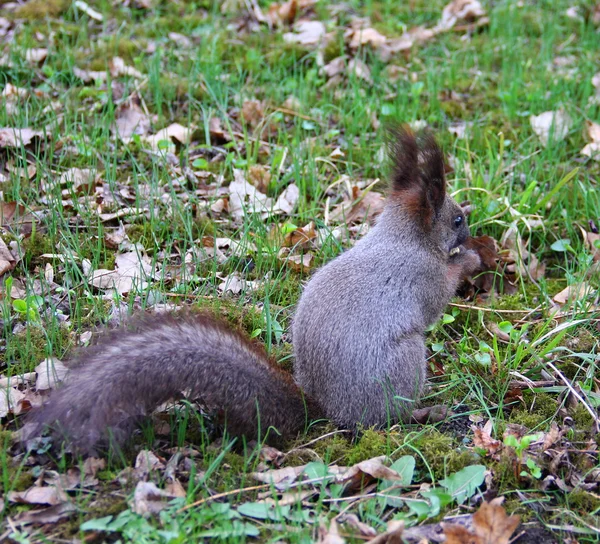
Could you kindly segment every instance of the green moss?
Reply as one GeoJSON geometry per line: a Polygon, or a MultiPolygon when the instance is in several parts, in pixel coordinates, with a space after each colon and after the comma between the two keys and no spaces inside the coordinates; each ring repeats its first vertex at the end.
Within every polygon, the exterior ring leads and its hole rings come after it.
{"type": "Polygon", "coordinates": [[[30,0],[18,8],[15,12],[16,17],[31,20],[38,20],[57,17],[67,10],[71,4],[70,0],[30,0]]]}
{"type": "Polygon", "coordinates": [[[30,237],[23,240],[22,244],[22,248],[24,251],[24,263],[27,268],[31,269],[36,266],[47,262],[40,258],[42,254],[55,253],[54,243],[49,236],[37,233],[33,233],[30,237]]]}
{"type": "Polygon", "coordinates": [[[443,478],[465,467],[478,462],[479,456],[470,451],[457,448],[456,440],[432,427],[427,427],[415,438],[410,441],[410,447],[401,448],[401,454],[414,456],[417,464],[417,468],[425,474],[432,472],[435,479],[443,478]]]}
{"type": "Polygon", "coordinates": [[[573,419],[576,428],[586,430],[592,428],[593,422],[592,417],[586,408],[580,403],[578,403],[575,408],[571,410],[571,416],[573,419]]]}
{"type": "Polygon", "coordinates": [[[369,429],[364,431],[358,442],[347,455],[346,461],[349,466],[359,462],[389,453],[389,446],[385,432],[369,429]]]}
{"type": "Polygon", "coordinates": [[[578,488],[576,488],[567,495],[568,506],[573,511],[584,512],[589,513],[597,511],[600,507],[600,497],[578,488]]]}
{"type": "Polygon", "coordinates": [[[320,440],[313,445],[312,449],[327,463],[345,464],[352,451],[353,447],[351,440],[343,435],[337,434],[322,440],[320,440]]]}

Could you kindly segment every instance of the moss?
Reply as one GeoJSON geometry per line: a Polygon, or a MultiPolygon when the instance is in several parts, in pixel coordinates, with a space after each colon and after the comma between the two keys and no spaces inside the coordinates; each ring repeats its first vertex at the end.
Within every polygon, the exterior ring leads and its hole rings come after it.
{"type": "Polygon", "coordinates": [[[35,479],[31,471],[27,470],[23,470],[19,472],[17,468],[13,467],[14,468],[9,468],[9,474],[10,490],[15,491],[23,491],[28,489],[34,485],[35,479]]]}
{"type": "Polygon", "coordinates": [[[22,245],[24,253],[24,264],[29,269],[46,262],[40,258],[42,254],[54,253],[54,243],[49,236],[38,233],[32,233],[32,236],[23,240],[22,245]]]}
{"type": "Polygon", "coordinates": [[[360,439],[348,454],[346,461],[349,466],[359,462],[389,453],[389,445],[385,432],[368,429],[362,433],[360,439]]]}
{"type": "Polygon", "coordinates": [[[479,460],[478,456],[472,452],[465,450],[457,449],[457,445],[454,438],[443,433],[432,427],[428,427],[414,439],[410,442],[411,448],[401,448],[402,454],[414,455],[417,464],[417,468],[421,471],[428,474],[431,470],[435,479],[444,478],[450,474],[475,463],[479,460]],[[415,456],[415,450],[419,453],[415,456]]]}
{"type": "Polygon", "coordinates": [[[351,440],[343,435],[337,434],[322,440],[320,440],[313,445],[312,449],[327,463],[346,464],[346,460],[348,459],[353,447],[351,440]]]}
{"type": "Polygon", "coordinates": [[[533,520],[535,517],[535,511],[531,508],[523,504],[523,503],[520,499],[514,498],[516,499],[509,499],[504,503],[504,507],[507,513],[511,515],[519,515],[522,523],[524,523],[533,520]]]}
{"type": "Polygon", "coordinates": [[[594,423],[592,417],[586,408],[580,403],[578,403],[575,408],[570,411],[572,417],[576,428],[581,429],[591,429],[594,423]]]}
{"type": "Polygon", "coordinates": [[[30,0],[15,11],[16,17],[31,20],[38,20],[57,17],[67,10],[71,3],[70,0],[30,0]]]}
{"type": "Polygon", "coordinates": [[[584,512],[590,513],[600,509],[600,497],[578,488],[576,488],[567,495],[568,503],[569,508],[573,511],[584,512]]]}
{"type": "Polygon", "coordinates": [[[556,401],[551,395],[543,393],[536,393],[528,390],[523,392],[523,399],[527,407],[528,412],[535,414],[545,419],[552,419],[555,415],[558,408],[558,405],[556,401]]]}

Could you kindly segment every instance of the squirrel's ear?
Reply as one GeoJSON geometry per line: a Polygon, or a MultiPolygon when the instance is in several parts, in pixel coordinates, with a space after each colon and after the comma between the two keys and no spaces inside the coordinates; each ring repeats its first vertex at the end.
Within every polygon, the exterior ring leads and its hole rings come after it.
{"type": "Polygon", "coordinates": [[[445,183],[443,154],[432,135],[423,133],[416,136],[408,126],[391,128],[389,132],[390,138],[389,142],[390,156],[393,162],[391,181],[392,197],[398,203],[426,228],[431,228],[435,216],[444,203],[445,195],[445,183]]]}
{"type": "Polygon", "coordinates": [[[442,151],[431,133],[426,133],[422,135],[419,157],[419,168],[422,179],[428,195],[428,199],[436,212],[441,209],[445,199],[446,191],[444,156],[442,151]]]}

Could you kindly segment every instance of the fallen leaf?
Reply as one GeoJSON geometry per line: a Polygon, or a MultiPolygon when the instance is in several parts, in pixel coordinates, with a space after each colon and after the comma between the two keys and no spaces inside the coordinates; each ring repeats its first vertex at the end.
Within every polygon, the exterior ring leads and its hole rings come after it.
{"type": "Polygon", "coordinates": [[[96,181],[96,171],[89,169],[71,168],[63,173],[58,180],[59,185],[67,187],[64,196],[67,196],[71,193],[82,193],[80,192],[90,193],[96,181]]]}
{"type": "Polygon", "coordinates": [[[25,55],[26,61],[35,64],[39,64],[43,62],[46,58],[48,54],[48,50],[44,48],[33,48],[25,51],[25,55]]]}
{"type": "Polygon", "coordinates": [[[330,523],[328,528],[324,523],[319,526],[317,544],[345,544],[346,540],[339,534],[339,530],[338,525],[334,518],[330,523]]]}
{"type": "Polygon", "coordinates": [[[287,186],[274,203],[272,210],[274,213],[281,212],[289,216],[292,213],[299,198],[300,192],[298,186],[294,183],[292,183],[287,186]]]}
{"type": "Polygon", "coordinates": [[[312,262],[314,258],[313,254],[309,252],[302,255],[291,255],[284,259],[289,265],[293,270],[303,273],[308,273],[311,269],[312,262]]]}
{"type": "Polygon", "coordinates": [[[508,544],[512,535],[516,529],[520,522],[520,517],[515,515],[508,516],[504,508],[502,507],[503,497],[498,497],[489,502],[484,502],[479,509],[473,516],[472,521],[473,526],[472,531],[461,525],[446,523],[441,524],[443,528],[447,544],[508,544]]]}
{"type": "Polygon", "coordinates": [[[292,248],[304,248],[312,246],[312,241],[317,238],[317,233],[315,229],[315,223],[311,221],[308,225],[294,230],[285,235],[282,246],[292,248]]]}
{"type": "Polygon", "coordinates": [[[255,472],[251,474],[252,478],[260,482],[274,484],[272,485],[286,484],[288,485],[294,483],[304,471],[306,467],[305,466],[292,466],[279,469],[273,469],[263,472],[255,472]]]}
{"type": "Polygon", "coordinates": [[[572,118],[563,110],[542,112],[540,115],[530,117],[530,123],[533,130],[539,138],[543,146],[546,147],[552,142],[557,142],[563,140],[567,135],[572,125],[572,118]]]}
{"type": "Polygon", "coordinates": [[[64,380],[69,370],[58,358],[45,358],[35,369],[37,376],[35,387],[39,391],[54,389],[64,380]]]}
{"type": "Polygon", "coordinates": [[[85,1],[81,0],[76,0],[73,5],[91,18],[95,20],[100,22],[104,20],[102,14],[90,7],[85,1]]]}
{"type": "Polygon", "coordinates": [[[443,8],[441,19],[436,27],[439,30],[448,30],[455,26],[457,22],[473,22],[485,16],[486,15],[486,11],[478,0],[453,0],[443,8]]]}
{"type": "Polygon", "coordinates": [[[259,191],[264,194],[268,190],[271,179],[271,174],[267,168],[262,165],[257,164],[249,167],[248,173],[248,181],[259,191]]]}
{"type": "Polygon", "coordinates": [[[352,192],[352,198],[347,198],[331,212],[329,219],[333,222],[344,222],[347,224],[358,222],[371,222],[383,211],[385,203],[385,198],[379,193],[370,190],[360,191],[357,187],[353,187],[352,192]]]}
{"type": "Polygon", "coordinates": [[[387,530],[383,533],[368,541],[371,544],[402,544],[404,541],[402,537],[404,530],[404,521],[400,520],[392,520],[387,523],[387,530]]]}
{"type": "Polygon", "coordinates": [[[283,36],[284,41],[288,43],[295,43],[306,46],[316,46],[323,43],[326,35],[326,29],[324,24],[319,21],[300,21],[294,25],[294,32],[286,33],[283,36]]]}
{"type": "Polygon", "coordinates": [[[511,536],[513,534],[520,522],[520,517],[516,515],[507,516],[505,509],[501,505],[503,501],[503,497],[498,497],[489,502],[484,502],[479,509],[473,516],[473,520],[476,534],[479,536],[483,544],[508,544],[511,536]]]}
{"type": "Polygon", "coordinates": [[[141,481],[137,483],[132,501],[130,503],[131,510],[139,515],[146,516],[155,515],[168,506],[170,501],[178,496],[163,490],[161,490],[153,482],[147,482],[141,481]]]}
{"type": "Polygon", "coordinates": [[[41,131],[35,131],[29,128],[0,128],[0,147],[17,147],[26,146],[31,143],[32,140],[37,137],[41,137],[45,134],[41,131]]]}
{"type": "Polygon", "coordinates": [[[0,388],[0,418],[4,418],[9,414],[13,414],[18,412],[18,406],[19,404],[25,396],[17,387],[5,386],[0,388]]]}
{"type": "Polygon", "coordinates": [[[349,46],[353,49],[358,49],[360,46],[369,45],[375,49],[379,48],[386,43],[387,39],[386,37],[373,28],[367,28],[357,27],[359,28],[350,29],[345,37],[349,40],[349,46]]]}
{"type": "Polygon", "coordinates": [[[362,60],[357,58],[352,58],[348,63],[347,69],[348,73],[371,84],[373,83],[370,70],[368,66],[362,60]]]}
{"type": "Polygon", "coordinates": [[[591,142],[582,147],[581,154],[589,157],[597,161],[600,161],[600,124],[589,121],[586,121],[586,130],[585,130],[587,138],[591,142]]]}
{"type": "Polygon", "coordinates": [[[2,238],[0,238],[0,276],[14,269],[17,263],[16,259],[2,238]]]}
{"type": "Polygon", "coordinates": [[[97,71],[87,70],[81,69],[77,67],[73,67],[73,73],[76,77],[80,79],[85,83],[89,83],[93,81],[103,82],[107,80],[108,76],[106,71],[97,71]]]}
{"type": "Polygon", "coordinates": [[[161,148],[162,142],[166,143],[168,148],[168,144],[172,144],[176,143],[183,144],[188,144],[190,141],[193,133],[193,129],[185,127],[178,123],[174,123],[159,131],[154,135],[145,138],[145,141],[149,143],[153,150],[160,150],[165,148],[161,148]]]}
{"type": "Polygon", "coordinates": [[[140,72],[134,68],[126,65],[124,60],[120,57],[115,57],[109,62],[109,67],[112,77],[117,77],[123,75],[132,77],[137,79],[141,79],[145,76],[140,72]]]}
{"type": "Polygon", "coordinates": [[[253,127],[257,126],[258,123],[263,120],[265,116],[263,106],[261,102],[257,100],[247,100],[242,104],[241,113],[242,119],[247,123],[253,127]]]}
{"type": "Polygon", "coordinates": [[[47,524],[56,523],[72,516],[78,509],[72,502],[65,502],[42,509],[36,510],[30,510],[18,513],[12,520],[18,525],[24,525],[33,523],[42,524],[47,524]]]}
{"type": "Polygon", "coordinates": [[[92,276],[91,283],[99,289],[104,290],[114,289],[118,293],[122,295],[130,292],[136,284],[140,288],[144,288],[146,284],[146,280],[153,277],[154,272],[149,258],[145,255],[139,254],[135,251],[118,254],[115,260],[116,270],[98,269],[93,271],[92,276]]]}
{"type": "Polygon", "coordinates": [[[488,454],[493,455],[497,453],[503,446],[502,442],[491,437],[488,431],[484,428],[475,427],[473,437],[473,442],[476,447],[484,449],[488,454]]]}
{"type": "Polygon", "coordinates": [[[578,300],[583,300],[594,291],[594,288],[586,282],[581,282],[581,283],[570,285],[555,295],[554,294],[553,300],[557,303],[562,305],[568,302],[572,303],[578,300]]]}
{"type": "Polygon", "coordinates": [[[148,134],[150,127],[150,119],[141,109],[136,103],[131,103],[126,106],[121,107],[117,113],[113,130],[121,139],[128,141],[135,134],[142,136],[148,134]]]}
{"type": "Polygon", "coordinates": [[[68,498],[65,492],[57,486],[34,486],[24,491],[12,491],[7,494],[9,501],[26,504],[41,504],[56,505],[67,502],[68,498]]]}

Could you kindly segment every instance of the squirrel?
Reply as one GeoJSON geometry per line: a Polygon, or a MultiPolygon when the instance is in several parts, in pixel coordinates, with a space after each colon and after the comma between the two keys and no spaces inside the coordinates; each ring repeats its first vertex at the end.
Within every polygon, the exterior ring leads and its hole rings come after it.
{"type": "Polygon", "coordinates": [[[393,129],[390,145],[392,164],[391,185],[385,206],[374,227],[351,248],[318,270],[305,286],[292,321],[292,338],[295,359],[293,377],[279,368],[262,347],[210,314],[187,313],[144,317],[126,328],[102,335],[97,345],[83,349],[73,362],[65,384],[52,393],[45,405],[30,412],[22,436],[32,438],[49,426],[79,451],[91,453],[109,437],[118,443],[127,438],[136,421],[166,401],[187,395],[224,418],[229,433],[256,438],[259,432],[274,428],[279,439],[291,437],[303,430],[312,419],[327,418],[341,428],[381,426],[408,418],[422,392],[426,376],[425,329],[437,320],[464,276],[474,273],[480,262],[477,253],[462,246],[470,235],[464,210],[447,194],[443,153],[430,133],[415,133],[405,127],[393,129]]]}

